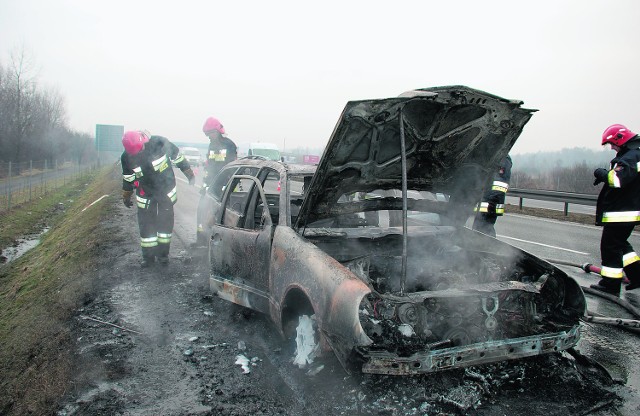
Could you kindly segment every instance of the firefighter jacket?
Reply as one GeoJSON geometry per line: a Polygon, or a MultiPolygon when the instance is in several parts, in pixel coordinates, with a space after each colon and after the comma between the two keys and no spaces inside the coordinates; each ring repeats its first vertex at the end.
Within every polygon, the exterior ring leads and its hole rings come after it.
{"type": "Polygon", "coordinates": [[[501,162],[495,175],[490,189],[485,192],[479,206],[476,207],[476,211],[489,214],[494,214],[498,216],[504,215],[506,194],[508,190],[511,175],[512,161],[508,154],[501,162]]]}
{"type": "Polygon", "coordinates": [[[627,225],[640,223],[640,139],[633,140],[620,149],[615,158],[611,160],[607,178],[599,194],[596,207],[596,225],[611,225],[622,224],[627,225]]]}
{"type": "Polygon", "coordinates": [[[148,208],[151,199],[161,199],[168,198],[174,205],[177,200],[176,183],[172,163],[186,173],[191,167],[180,151],[178,147],[162,136],[152,136],[141,151],[133,156],[123,151],[121,158],[123,177],[123,191],[131,191],[135,188],[138,208],[148,208]]]}
{"type": "Polygon", "coordinates": [[[237,159],[237,147],[233,141],[226,136],[220,135],[219,138],[214,138],[210,140],[205,169],[204,180],[205,186],[210,186],[216,174],[228,163],[237,159]]]}

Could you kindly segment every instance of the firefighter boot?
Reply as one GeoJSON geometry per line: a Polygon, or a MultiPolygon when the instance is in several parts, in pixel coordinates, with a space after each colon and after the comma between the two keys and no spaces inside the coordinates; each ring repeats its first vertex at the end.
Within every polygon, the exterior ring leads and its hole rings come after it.
{"type": "Polygon", "coordinates": [[[636,289],[640,287],[640,262],[636,262],[632,263],[624,268],[625,273],[628,278],[630,283],[624,287],[627,291],[636,289]]]}
{"type": "Polygon", "coordinates": [[[620,296],[620,292],[622,281],[621,277],[616,279],[612,278],[602,277],[597,284],[590,285],[590,288],[606,293],[611,294],[616,296],[620,296]]]}
{"type": "Polygon", "coordinates": [[[166,256],[160,256],[157,258],[158,262],[161,266],[168,266],[169,262],[169,258],[168,255],[166,256]]]}
{"type": "Polygon", "coordinates": [[[147,268],[153,266],[155,262],[156,256],[156,247],[142,247],[142,256],[141,267],[143,268],[147,268]]]}
{"type": "Polygon", "coordinates": [[[152,267],[155,262],[155,256],[143,256],[141,263],[141,267],[144,268],[152,267]]]}

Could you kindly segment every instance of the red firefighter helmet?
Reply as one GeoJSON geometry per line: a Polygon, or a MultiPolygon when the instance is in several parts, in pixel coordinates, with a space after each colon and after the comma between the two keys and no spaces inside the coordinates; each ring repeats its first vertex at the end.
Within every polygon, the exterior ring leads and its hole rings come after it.
{"type": "Polygon", "coordinates": [[[606,129],[603,133],[602,138],[602,145],[609,143],[618,146],[622,146],[637,134],[628,129],[622,124],[613,124],[606,129]]]}
{"type": "Polygon", "coordinates": [[[203,131],[205,135],[208,135],[214,131],[217,131],[222,134],[225,134],[225,130],[223,126],[219,120],[213,117],[210,117],[206,119],[206,120],[203,127],[203,131]]]}
{"type": "Polygon", "coordinates": [[[141,151],[145,143],[149,142],[149,137],[144,132],[140,131],[128,131],[124,133],[122,138],[122,142],[126,152],[131,155],[135,155],[141,151]]]}

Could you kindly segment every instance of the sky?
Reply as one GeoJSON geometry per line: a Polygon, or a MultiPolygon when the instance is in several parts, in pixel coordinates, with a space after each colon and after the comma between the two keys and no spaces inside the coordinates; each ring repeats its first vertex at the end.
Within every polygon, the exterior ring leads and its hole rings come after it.
{"type": "Polygon", "coordinates": [[[69,128],[94,135],[96,124],[124,125],[126,129],[144,129],[177,141],[208,142],[201,129],[207,116],[215,116],[223,122],[228,136],[237,143],[259,141],[275,143],[285,151],[297,148],[324,148],[347,101],[393,97],[407,90],[433,86],[464,85],[507,98],[522,100],[525,108],[537,109],[511,153],[515,154],[578,147],[600,149],[601,134],[609,124],[620,123],[639,132],[640,62],[640,0],[535,0],[386,1],[370,0],[278,1],[224,0],[164,2],[155,0],[94,1],[80,0],[0,0],[0,63],[6,68],[19,50],[28,55],[39,86],[57,91],[64,99],[69,128]]]}

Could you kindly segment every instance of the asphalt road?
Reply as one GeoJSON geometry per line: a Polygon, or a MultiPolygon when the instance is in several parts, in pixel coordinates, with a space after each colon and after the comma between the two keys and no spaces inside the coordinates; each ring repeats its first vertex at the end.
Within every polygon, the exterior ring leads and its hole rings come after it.
{"type": "MultiPolygon", "coordinates": [[[[550,260],[557,260],[579,264],[588,263],[600,265],[600,257],[599,250],[601,227],[591,226],[513,214],[508,214],[498,220],[496,226],[497,238],[540,257],[550,260]]],[[[585,323],[581,340],[577,348],[584,354],[599,361],[614,377],[623,381],[635,394],[631,394],[621,414],[638,414],[640,402],[640,363],[637,359],[640,355],[640,345],[637,335],[614,327],[585,323]]],[[[633,318],[622,308],[598,297],[587,295],[587,306],[589,310],[608,316],[626,318],[633,318]]],[[[555,264],[576,280],[582,286],[588,286],[598,281],[598,276],[586,273],[576,267],[555,264]]],[[[629,241],[636,249],[640,251],[640,233],[634,232],[629,241]]],[[[628,298],[623,289],[622,298],[628,298]]]]}
{"type": "MultiPolygon", "coordinates": [[[[588,262],[599,265],[599,243],[601,228],[597,227],[514,214],[508,214],[498,220],[496,226],[497,238],[544,259],[566,261],[580,264],[588,262]]],[[[626,415],[637,415],[640,409],[640,362],[635,358],[640,356],[640,345],[637,334],[606,325],[584,324],[582,338],[577,348],[584,354],[596,360],[606,368],[614,378],[619,379],[624,388],[621,394],[627,398],[617,414],[626,415]]],[[[199,197],[199,185],[189,188],[183,174],[177,171],[180,198],[176,210],[176,224],[173,233],[187,243],[195,240],[195,213],[199,197]]],[[[625,310],[618,306],[594,296],[587,295],[588,309],[611,317],[632,318],[625,310]]],[[[597,276],[585,273],[580,268],[556,264],[584,287],[597,281],[597,276]]],[[[634,232],[629,242],[640,251],[640,234],[634,232]]]]}

